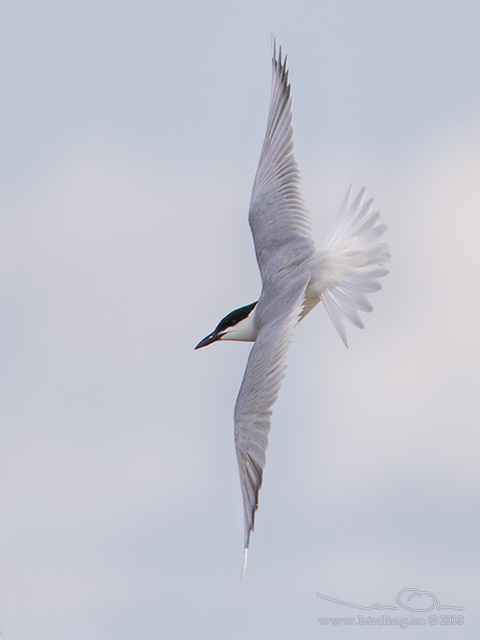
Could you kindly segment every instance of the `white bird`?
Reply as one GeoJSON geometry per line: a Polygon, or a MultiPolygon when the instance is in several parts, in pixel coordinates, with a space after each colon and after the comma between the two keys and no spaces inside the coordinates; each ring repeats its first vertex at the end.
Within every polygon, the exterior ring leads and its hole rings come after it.
{"type": "Polygon", "coordinates": [[[364,200],[364,188],[352,202],[350,187],[323,249],[316,251],[310,232],[310,220],[299,191],[299,174],[293,154],[291,98],[286,61],[280,48],[277,56],[274,42],[272,59],[273,69],[272,90],[266,134],[254,183],[249,212],[249,220],[262,282],[262,291],[258,301],[238,309],[223,318],[214,330],[194,348],[200,348],[221,340],[251,341],[255,343],[251,350],[234,411],[234,434],[244,507],[245,537],[242,576],[245,570],[251,532],[254,528],[254,521],[266,458],[271,413],[284,375],[286,354],[295,326],[321,301],[343,341],[347,344],[344,321],[348,320],[358,327],[364,328],[359,311],[369,312],[373,309],[366,295],[382,288],[378,279],[389,272],[381,266],[389,260],[388,245],[378,241],[387,227],[378,223],[380,213],[373,211],[373,199],[364,200]]]}

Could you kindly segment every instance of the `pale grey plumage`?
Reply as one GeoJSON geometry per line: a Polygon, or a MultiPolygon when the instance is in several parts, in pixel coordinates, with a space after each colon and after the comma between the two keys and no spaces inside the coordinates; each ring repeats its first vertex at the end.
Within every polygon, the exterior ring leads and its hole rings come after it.
{"type": "Polygon", "coordinates": [[[288,72],[286,68],[286,57],[282,60],[281,47],[277,58],[274,44],[272,64],[273,73],[270,106],[266,133],[252,192],[249,214],[249,220],[255,245],[256,256],[263,282],[290,264],[305,261],[315,251],[310,232],[310,220],[305,208],[298,188],[299,174],[296,162],[292,152],[293,146],[293,135],[290,87],[288,83],[288,72]]]}
{"type": "Polygon", "coordinates": [[[382,288],[378,279],[388,273],[383,264],[389,260],[388,246],[378,241],[386,226],[378,224],[379,214],[373,211],[373,200],[364,201],[365,189],[351,202],[351,186],[324,247],[316,251],[310,232],[310,221],[299,191],[299,174],[293,153],[293,141],[291,101],[286,60],[274,45],[272,90],[266,132],[251,198],[249,217],[257,260],[262,279],[262,292],[258,302],[239,308],[224,318],[211,333],[195,347],[200,348],[219,340],[242,340],[255,342],[250,354],[234,411],[235,441],[243,498],[245,529],[245,550],[242,574],[245,568],[250,536],[252,532],[266,458],[272,406],[276,400],[284,373],[286,355],[295,325],[322,300],[335,327],[346,345],[345,319],[359,327],[364,327],[359,311],[369,312],[373,309],[366,295],[382,288]]]}
{"type": "Polygon", "coordinates": [[[310,278],[303,268],[295,275],[295,270],[280,277],[273,287],[267,286],[268,312],[263,314],[264,322],[259,328],[256,340],[250,354],[234,412],[235,440],[244,506],[245,538],[245,549],[249,546],[250,533],[253,529],[255,512],[258,502],[258,493],[261,486],[270,429],[271,408],[276,400],[284,374],[286,353],[295,327],[302,311],[307,286],[310,278]]]}

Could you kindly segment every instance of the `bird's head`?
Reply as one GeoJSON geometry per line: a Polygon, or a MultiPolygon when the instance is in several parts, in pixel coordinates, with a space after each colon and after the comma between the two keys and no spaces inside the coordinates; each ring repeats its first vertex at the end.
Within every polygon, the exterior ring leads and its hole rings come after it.
{"type": "Polygon", "coordinates": [[[253,341],[256,339],[256,334],[254,318],[254,312],[257,302],[254,302],[231,312],[220,321],[215,330],[198,343],[195,349],[201,348],[220,340],[253,341]]]}

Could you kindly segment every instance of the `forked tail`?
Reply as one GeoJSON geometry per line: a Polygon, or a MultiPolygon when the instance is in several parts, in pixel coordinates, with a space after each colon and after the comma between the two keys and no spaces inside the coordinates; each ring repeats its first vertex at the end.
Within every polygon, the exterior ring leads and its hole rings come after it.
{"type": "Polygon", "coordinates": [[[346,345],[347,341],[345,326],[345,319],[360,328],[364,327],[360,312],[370,312],[373,308],[368,299],[368,294],[381,289],[379,278],[384,276],[389,272],[383,266],[390,258],[387,244],[380,242],[380,238],[386,230],[386,226],[379,223],[379,211],[373,211],[373,199],[364,200],[365,188],[363,188],[353,202],[351,202],[351,185],[322,251],[318,253],[319,263],[318,274],[316,278],[316,288],[335,327],[346,345]]]}

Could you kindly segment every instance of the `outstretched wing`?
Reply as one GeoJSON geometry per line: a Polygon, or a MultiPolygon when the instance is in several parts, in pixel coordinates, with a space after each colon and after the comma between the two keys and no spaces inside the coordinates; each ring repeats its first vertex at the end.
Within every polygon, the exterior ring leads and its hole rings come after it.
{"type": "Polygon", "coordinates": [[[262,476],[265,465],[270,423],[271,409],[276,400],[284,374],[286,353],[291,340],[292,333],[299,319],[303,306],[308,277],[303,274],[295,277],[284,287],[278,287],[276,296],[272,291],[273,298],[277,298],[277,315],[268,323],[263,326],[250,353],[246,369],[237,400],[234,413],[236,451],[239,468],[244,509],[245,527],[245,549],[248,549],[250,534],[253,530],[255,513],[258,503],[258,495],[262,482],[262,476]],[[291,294],[286,296],[286,289],[291,294]]]}
{"type": "Polygon", "coordinates": [[[298,188],[299,182],[299,173],[293,153],[293,136],[290,88],[286,63],[286,57],[282,60],[281,47],[277,57],[274,44],[272,90],[266,134],[254,183],[250,204],[249,219],[254,241],[257,260],[263,280],[274,275],[287,266],[306,260],[313,252],[313,243],[310,233],[310,221],[298,188]]]}

